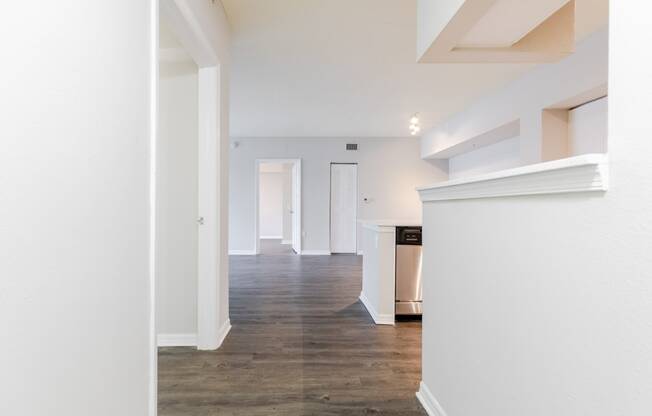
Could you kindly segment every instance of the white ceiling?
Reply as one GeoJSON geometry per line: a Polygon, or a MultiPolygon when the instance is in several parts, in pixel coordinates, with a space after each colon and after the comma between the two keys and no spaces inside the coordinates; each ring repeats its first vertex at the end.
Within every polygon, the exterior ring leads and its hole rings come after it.
{"type": "Polygon", "coordinates": [[[510,47],[565,5],[570,0],[538,0],[534,1],[514,0],[497,0],[488,11],[466,34],[457,46],[464,47],[510,47]],[[511,16],[518,16],[518,19],[508,17],[511,16]]]}
{"type": "MultiPolygon", "coordinates": [[[[422,132],[449,115],[463,108],[474,99],[502,85],[531,67],[523,64],[416,64],[416,0],[222,0],[231,23],[233,40],[231,83],[231,136],[237,137],[408,137],[409,117],[416,112],[420,112],[422,132]]],[[[606,24],[607,0],[577,0],[577,34],[581,37],[606,24]]]]}

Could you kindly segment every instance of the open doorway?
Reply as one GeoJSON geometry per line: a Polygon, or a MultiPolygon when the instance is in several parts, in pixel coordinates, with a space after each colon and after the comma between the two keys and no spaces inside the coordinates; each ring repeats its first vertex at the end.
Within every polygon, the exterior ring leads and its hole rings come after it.
{"type": "Polygon", "coordinates": [[[256,254],[301,254],[301,161],[297,159],[260,159],[256,161],[255,172],[256,183],[255,190],[256,205],[255,232],[255,240],[256,254]]]}
{"type": "Polygon", "coordinates": [[[199,137],[198,132],[198,66],[187,52],[166,20],[161,18],[159,25],[159,128],[156,163],[156,240],[157,300],[156,314],[158,339],[158,346],[197,346],[198,296],[198,256],[199,226],[197,222],[199,209],[198,172],[199,137]]]}

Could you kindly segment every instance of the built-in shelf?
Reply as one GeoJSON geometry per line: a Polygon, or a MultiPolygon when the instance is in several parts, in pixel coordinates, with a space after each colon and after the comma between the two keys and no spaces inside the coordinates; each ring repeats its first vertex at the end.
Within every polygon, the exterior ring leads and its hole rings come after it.
{"type": "Polygon", "coordinates": [[[553,194],[562,193],[606,191],[608,187],[608,158],[606,154],[587,154],[579,156],[515,168],[472,177],[453,180],[417,188],[423,202],[449,200],[499,197],[525,195],[553,194]]]}

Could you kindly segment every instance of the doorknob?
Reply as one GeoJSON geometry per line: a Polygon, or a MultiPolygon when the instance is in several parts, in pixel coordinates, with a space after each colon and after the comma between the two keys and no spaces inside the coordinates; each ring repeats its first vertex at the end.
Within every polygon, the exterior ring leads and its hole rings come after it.
{"type": "Polygon", "coordinates": [[[199,225],[203,225],[204,223],[204,217],[200,217],[196,220],[199,225]]]}

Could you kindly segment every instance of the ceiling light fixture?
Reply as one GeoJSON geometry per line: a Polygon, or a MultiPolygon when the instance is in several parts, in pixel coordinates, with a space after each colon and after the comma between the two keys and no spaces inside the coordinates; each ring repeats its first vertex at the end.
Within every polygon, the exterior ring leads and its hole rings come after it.
{"type": "Polygon", "coordinates": [[[420,131],[420,127],[419,122],[418,113],[415,113],[411,118],[409,127],[411,135],[415,135],[420,131]]]}

